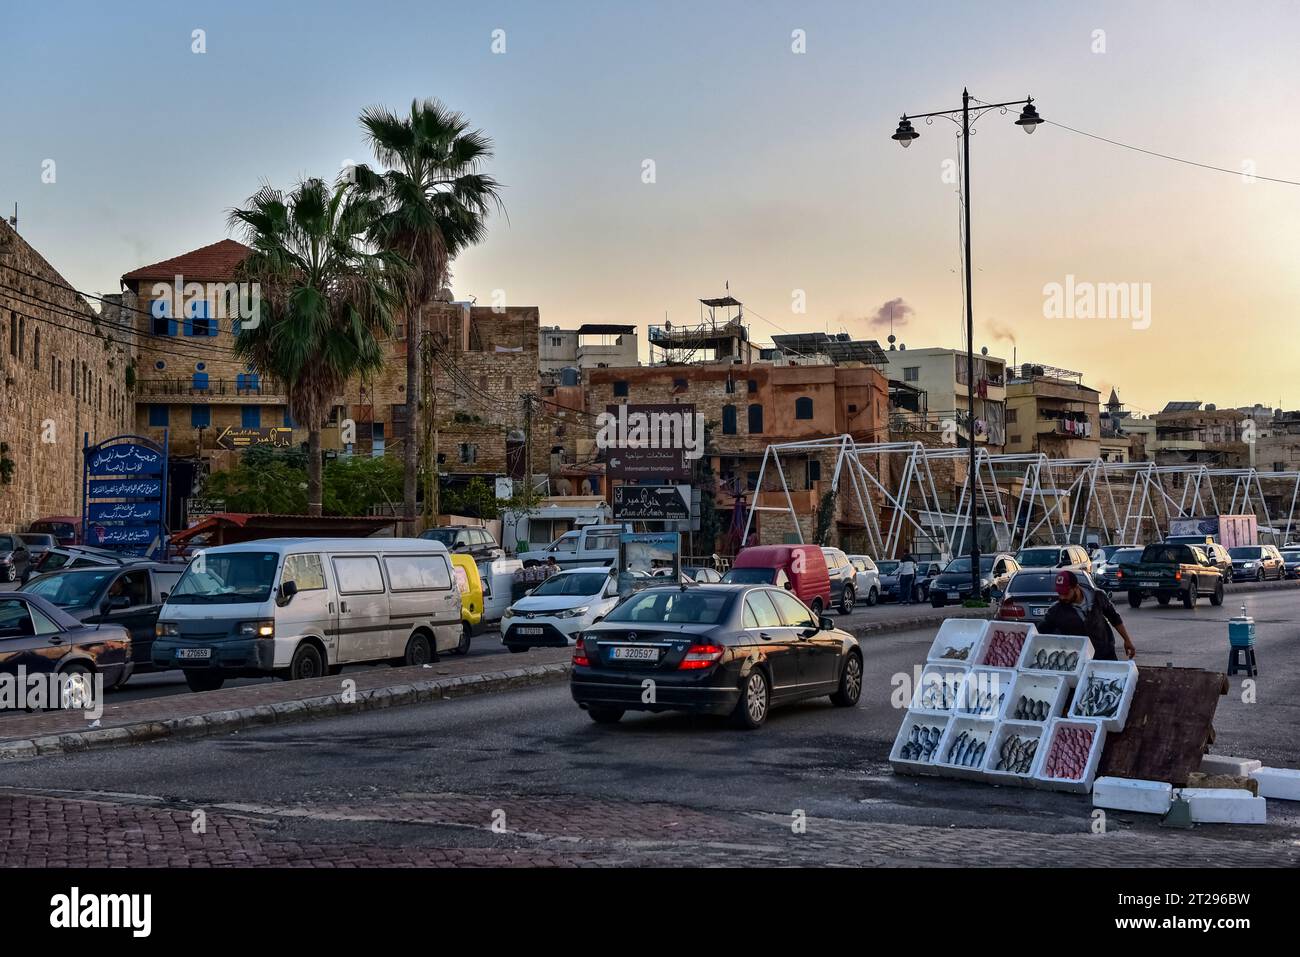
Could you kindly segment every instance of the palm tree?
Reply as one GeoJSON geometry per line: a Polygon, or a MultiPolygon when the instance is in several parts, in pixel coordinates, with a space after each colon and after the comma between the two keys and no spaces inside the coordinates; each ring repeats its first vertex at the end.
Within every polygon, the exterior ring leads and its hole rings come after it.
{"type": "MultiPolygon", "coordinates": [[[[398,288],[406,320],[407,413],[404,440],[404,505],[410,534],[414,534],[418,470],[417,420],[421,396],[420,347],[424,304],[432,300],[450,282],[449,264],[459,252],[482,241],[486,233],[486,219],[491,205],[500,208],[499,183],[479,170],[492,153],[492,140],[479,130],[470,129],[468,119],[435,99],[413,100],[408,116],[400,116],[380,106],[364,110],[359,119],[383,172],[357,167],[356,181],[370,196],[381,197],[385,208],[369,235],[380,248],[399,254],[410,266],[398,288]]],[[[436,496],[436,475],[430,486],[436,496]]]]}
{"type": "Polygon", "coordinates": [[[259,284],[260,300],[258,322],[243,321],[235,342],[235,353],[257,371],[283,383],[292,417],[308,429],[307,493],[308,515],[321,515],[322,490],[320,431],[333,401],[351,376],[375,371],[383,365],[383,352],[376,336],[391,336],[397,300],[392,280],[405,272],[405,263],[389,251],[376,252],[366,245],[366,233],[381,212],[374,200],[345,181],[333,187],[313,177],[300,182],[287,196],[266,185],[249,199],[246,208],[231,211],[228,223],[253,250],[240,265],[238,279],[259,284]]]}

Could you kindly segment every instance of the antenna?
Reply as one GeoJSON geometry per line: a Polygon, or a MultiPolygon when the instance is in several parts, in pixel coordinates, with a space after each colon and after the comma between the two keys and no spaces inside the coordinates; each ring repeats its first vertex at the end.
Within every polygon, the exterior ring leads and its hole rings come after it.
{"type": "Polygon", "coordinates": [[[9,222],[12,228],[17,232],[18,220],[18,203],[15,201],[13,215],[9,218],[9,222]]]}

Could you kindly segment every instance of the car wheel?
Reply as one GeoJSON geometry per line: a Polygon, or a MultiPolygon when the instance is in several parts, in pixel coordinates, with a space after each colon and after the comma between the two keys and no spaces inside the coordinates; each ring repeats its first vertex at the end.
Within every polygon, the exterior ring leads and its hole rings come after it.
{"type": "Polygon", "coordinates": [[[813,599],[810,607],[815,616],[816,614],[819,618],[822,613],[824,606],[822,599],[818,597],[813,599]]]}
{"type": "Polygon", "coordinates": [[[78,664],[72,664],[60,672],[59,707],[69,710],[84,710],[94,704],[94,687],[93,676],[86,666],[78,664]]]}
{"type": "Polygon", "coordinates": [[[590,707],[586,711],[593,722],[600,724],[613,724],[619,722],[625,713],[623,709],[590,707]]]}
{"type": "Polygon", "coordinates": [[[842,672],[838,690],[830,695],[831,703],[838,707],[853,707],[858,703],[863,685],[863,669],[861,656],[856,650],[849,653],[842,672]]]}
{"type": "Polygon", "coordinates": [[[1170,596],[1166,595],[1157,596],[1157,603],[1162,607],[1168,606],[1170,602],[1170,596]]]}
{"type": "Polygon", "coordinates": [[[1138,608],[1141,606],[1143,599],[1141,592],[1130,590],[1128,593],[1128,604],[1133,608],[1138,608]]]}
{"type": "MultiPolygon", "coordinates": [[[[1265,579],[1264,576],[1264,572],[1261,567],[1256,574],[1256,583],[1263,583],[1265,579]]],[[[8,579],[12,581],[12,578],[8,579]]]]}
{"type": "Polygon", "coordinates": [[[13,582],[16,578],[16,569],[12,566],[4,567],[4,582],[13,582]]]}
{"type": "Polygon", "coordinates": [[[873,586],[869,591],[867,596],[866,603],[869,607],[873,607],[879,603],[879,591],[873,586]]]}
{"type": "Polygon", "coordinates": [[[223,674],[197,671],[185,671],[185,681],[192,692],[200,692],[217,690],[222,687],[225,679],[223,674]]]}
{"type": "Polygon", "coordinates": [[[319,650],[313,645],[308,642],[301,642],[295,651],[290,663],[287,676],[289,680],[307,680],[320,677],[324,674],[324,668],[319,650]]]}
{"type": "Polygon", "coordinates": [[[1216,584],[1216,587],[1210,599],[1212,605],[1217,607],[1222,605],[1224,601],[1224,588],[1222,580],[1216,584]]]}
{"type": "Polygon", "coordinates": [[[468,654],[470,649],[472,638],[472,629],[468,622],[462,622],[462,630],[460,638],[456,647],[453,651],[453,653],[460,656],[464,656],[468,654]]]}
{"type": "Polygon", "coordinates": [[[1193,579],[1183,597],[1183,606],[1188,609],[1194,608],[1197,602],[1199,596],[1196,582],[1193,579]]]}
{"type": "Polygon", "coordinates": [[[845,587],[842,596],[839,608],[842,614],[847,615],[851,613],[855,605],[855,590],[851,587],[845,587]]]}
{"type": "Polygon", "coordinates": [[[746,678],[741,689],[741,695],[731,716],[734,726],[747,730],[754,730],[761,726],[766,719],[770,704],[770,688],[766,675],[761,668],[754,668],[746,678]]]}
{"type": "Polygon", "coordinates": [[[412,635],[408,641],[402,661],[404,666],[421,666],[431,662],[433,657],[432,650],[428,636],[421,632],[412,635]]]}

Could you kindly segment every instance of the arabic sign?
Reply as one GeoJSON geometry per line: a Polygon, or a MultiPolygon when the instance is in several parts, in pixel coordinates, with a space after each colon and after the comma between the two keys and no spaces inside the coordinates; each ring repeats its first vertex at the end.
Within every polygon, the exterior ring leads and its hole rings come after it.
{"type": "Polygon", "coordinates": [[[160,517],[161,506],[157,500],[149,502],[91,502],[88,506],[88,517],[93,522],[105,521],[132,524],[150,523],[156,524],[160,517]]]}
{"type": "Polygon", "coordinates": [[[241,428],[227,427],[214,439],[216,447],[227,450],[241,449],[259,445],[270,445],[274,447],[287,447],[293,444],[293,429],[285,427],[241,428]]]}
{"type": "Polygon", "coordinates": [[[629,521],[688,521],[691,517],[691,487],[687,485],[621,485],[613,487],[613,516],[616,520],[629,521]]]}
{"type": "Polygon", "coordinates": [[[161,475],[166,457],[159,451],[143,445],[131,443],[123,443],[118,445],[102,446],[89,452],[88,470],[90,475],[105,476],[161,475]]]}
{"type": "Polygon", "coordinates": [[[91,480],[88,494],[92,499],[127,498],[158,498],[161,494],[161,479],[148,478],[133,480],[91,480]]]}
{"type": "Polygon", "coordinates": [[[87,537],[89,543],[102,547],[149,545],[159,536],[159,527],[155,525],[129,526],[90,525],[87,537]]]}
{"type": "Polygon", "coordinates": [[[604,447],[607,475],[612,478],[629,479],[689,480],[691,471],[685,435],[656,427],[657,422],[694,422],[695,405],[670,403],[638,405],[609,405],[605,411],[614,418],[612,433],[618,440],[604,447]],[[644,423],[644,436],[637,430],[644,423]]]}

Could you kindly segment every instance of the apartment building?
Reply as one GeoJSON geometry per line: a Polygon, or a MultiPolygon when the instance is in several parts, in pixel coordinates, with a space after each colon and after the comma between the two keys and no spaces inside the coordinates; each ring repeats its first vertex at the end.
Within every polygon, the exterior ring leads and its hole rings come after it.
{"type": "Polygon", "coordinates": [[[939,348],[908,349],[891,347],[885,355],[884,371],[891,382],[898,382],[904,389],[925,395],[924,409],[896,407],[891,420],[897,433],[954,433],[959,441],[967,441],[972,419],[977,444],[983,444],[994,452],[1000,451],[1006,440],[1006,363],[1003,359],[981,354],[975,356],[975,405],[973,413],[969,406],[966,352],[962,350],[939,348]]]}
{"type": "Polygon", "coordinates": [[[1005,449],[1007,453],[1042,453],[1052,458],[1073,459],[1094,459],[1101,456],[1101,429],[1098,391],[1082,384],[1080,373],[1034,363],[1027,363],[1011,369],[1006,388],[1006,423],[1007,435],[1005,449]]]}
{"type": "Polygon", "coordinates": [[[636,325],[605,323],[587,323],[569,331],[556,326],[542,328],[539,333],[539,370],[544,375],[570,369],[580,370],[590,368],[635,366],[638,362],[638,338],[636,325]]]}

